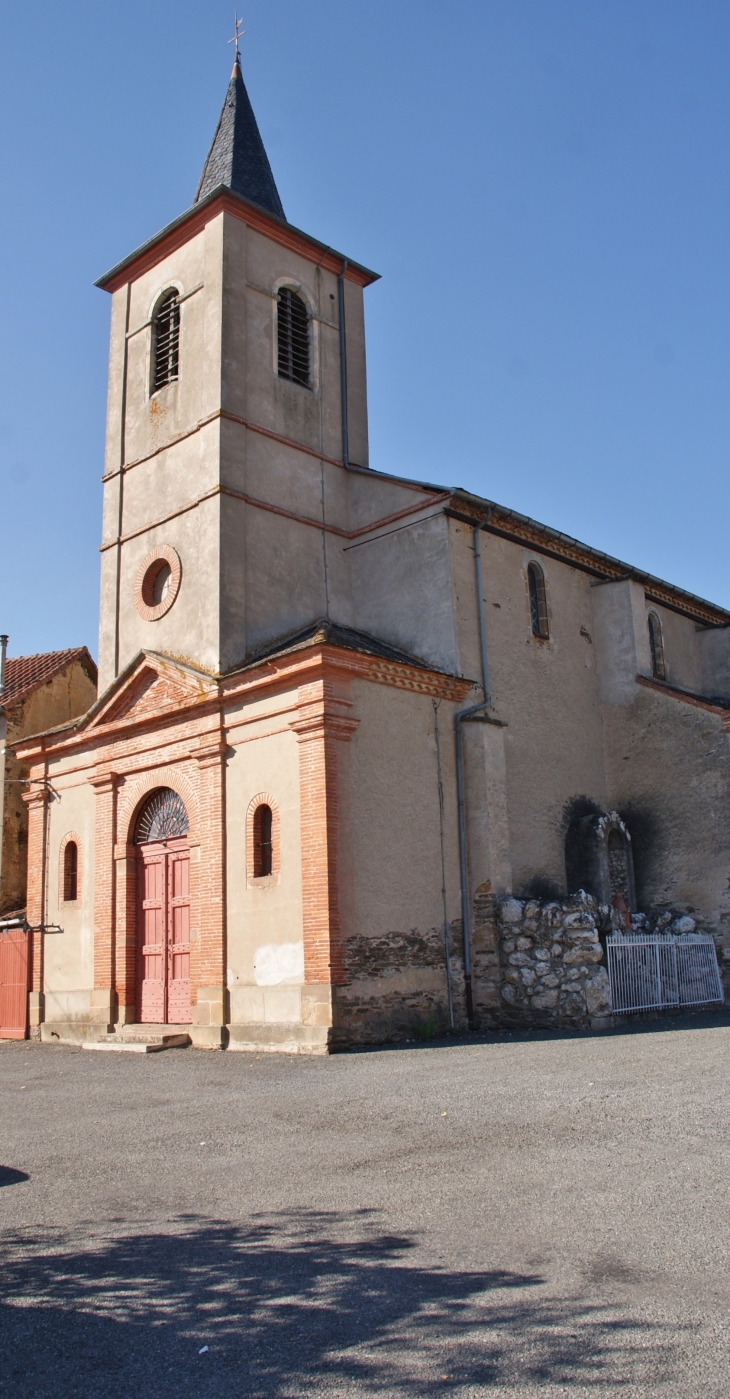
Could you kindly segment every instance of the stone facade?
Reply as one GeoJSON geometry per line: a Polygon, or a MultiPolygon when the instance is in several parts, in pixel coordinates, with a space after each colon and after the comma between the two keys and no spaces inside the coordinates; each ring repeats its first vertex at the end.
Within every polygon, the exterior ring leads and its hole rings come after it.
{"type": "Polygon", "coordinates": [[[611,927],[609,910],[604,907],[602,916],[595,899],[581,891],[567,900],[546,902],[506,898],[498,901],[497,914],[500,955],[500,1021],[509,1024],[586,1027],[594,1018],[608,1016],[611,1011],[610,989],[599,932],[600,918],[611,927]]]}

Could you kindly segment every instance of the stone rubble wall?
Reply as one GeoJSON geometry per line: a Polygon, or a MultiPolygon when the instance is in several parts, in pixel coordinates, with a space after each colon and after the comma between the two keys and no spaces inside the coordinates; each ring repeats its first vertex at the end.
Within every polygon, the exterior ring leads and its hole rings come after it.
{"type": "MultiPolygon", "coordinates": [[[[596,1029],[608,1026],[612,1006],[604,949],[606,935],[624,929],[619,914],[583,891],[567,898],[545,902],[536,899],[496,898],[489,883],[477,889],[473,907],[472,940],[472,981],[476,1027],[481,1030],[515,1027],[596,1029]]],[[[345,956],[347,983],[337,988],[332,1042],[335,1048],[429,1037],[449,1032],[444,928],[415,929],[372,937],[347,940],[345,956]]],[[[447,929],[453,995],[454,1027],[458,1034],[467,1028],[464,986],[462,922],[456,919],[447,929]]],[[[666,908],[633,915],[630,930],[642,934],[704,932],[688,914],[666,908]]]]}
{"type": "Polygon", "coordinates": [[[599,931],[605,922],[611,923],[609,911],[599,907],[592,896],[581,891],[576,895],[564,900],[543,903],[537,900],[499,899],[495,907],[500,959],[500,1020],[508,1024],[586,1027],[595,1019],[609,1016],[611,1012],[610,986],[599,931]]]}

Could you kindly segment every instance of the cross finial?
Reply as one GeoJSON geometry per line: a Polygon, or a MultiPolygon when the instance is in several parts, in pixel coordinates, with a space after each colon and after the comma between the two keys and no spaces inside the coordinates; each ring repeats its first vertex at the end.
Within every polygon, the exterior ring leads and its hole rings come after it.
{"type": "Polygon", "coordinates": [[[228,43],[235,42],[235,52],[234,67],[240,63],[239,48],[239,41],[241,34],[247,32],[240,30],[244,20],[237,17],[237,11],[234,11],[235,34],[227,41],[228,43]]]}

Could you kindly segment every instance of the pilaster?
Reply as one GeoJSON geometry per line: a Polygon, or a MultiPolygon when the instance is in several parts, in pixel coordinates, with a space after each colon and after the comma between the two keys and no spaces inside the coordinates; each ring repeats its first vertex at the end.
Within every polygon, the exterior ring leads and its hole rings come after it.
{"type": "MultiPolygon", "coordinates": [[[[305,984],[312,986],[329,986],[345,983],[344,942],[349,911],[350,861],[348,857],[350,837],[347,807],[349,792],[349,741],[359,721],[352,717],[348,682],[325,675],[298,688],[298,715],[291,723],[300,744],[300,790],[305,984]]],[[[326,996],[313,997],[305,994],[307,1017],[313,1023],[332,1022],[332,1001],[326,996]]]]}
{"type": "Polygon", "coordinates": [[[94,900],[94,986],[91,997],[91,1018],[111,1026],[116,1017],[115,970],[115,901],[116,887],[114,854],[116,822],[117,774],[111,770],[98,771],[90,780],[96,796],[95,813],[95,877],[94,900]]]}
{"type": "Polygon", "coordinates": [[[114,853],[116,907],[115,930],[115,983],[118,1019],[120,1024],[133,1023],[136,1019],[136,853],[133,845],[115,844],[114,853]]]}
{"type": "Polygon", "coordinates": [[[200,747],[192,753],[198,764],[200,858],[196,861],[191,858],[191,906],[196,923],[198,938],[191,946],[191,978],[194,1001],[192,1009],[193,1025],[201,1030],[201,1036],[193,1036],[193,1042],[219,1047],[223,1028],[227,1020],[225,894],[225,843],[224,764],[226,744],[223,734],[219,731],[201,735],[200,747]]]}
{"type": "Polygon", "coordinates": [[[35,931],[28,934],[30,963],[29,982],[29,1021],[31,1038],[40,1038],[40,1026],[44,1019],[44,937],[40,929],[45,921],[47,865],[47,836],[49,791],[47,786],[36,785],[39,779],[32,779],[31,790],[22,794],[28,809],[28,850],[26,916],[29,924],[35,931]]]}

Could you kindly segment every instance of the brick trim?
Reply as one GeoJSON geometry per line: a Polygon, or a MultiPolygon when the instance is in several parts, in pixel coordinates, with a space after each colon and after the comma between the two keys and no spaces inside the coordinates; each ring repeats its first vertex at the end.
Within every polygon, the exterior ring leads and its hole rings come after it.
{"type": "Polygon", "coordinates": [[[349,784],[349,756],[346,747],[359,722],[350,715],[349,683],[334,672],[300,686],[298,716],[290,721],[300,746],[300,796],[305,984],[344,984],[346,980],[344,957],[345,924],[350,901],[343,881],[344,867],[352,866],[346,854],[343,862],[343,845],[349,838],[349,823],[340,824],[342,799],[349,784]]]}
{"type": "Polygon", "coordinates": [[[171,609],[179,593],[182,576],[182,566],[180,557],[175,549],[164,544],[150,551],[140,565],[136,577],[134,588],[134,606],[143,620],[151,622],[158,620],[171,609]],[[148,599],[147,588],[151,587],[158,570],[166,562],[172,570],[167,595],[159,604],[152,604],[148,599]]]}
{"type": "MultiPolygon", "coordinates": [[[[116,835],[117,795],[117,773],[110,770],[98,770],[89,780],[95,792],[95,829],[94,930],[94,991],[112,992],[115,982],[116,947],[114,934],[116,917],[116,885],[113,855],[116,835]]],[[[107,1014],[101,1019],[109,1023],[107,1014]]]]}
{"type": "Polygon", "coordinates": [[[158,788],[169,787],[179,795],[185,804],[189,822],[188,843],[194,845],[199,843],[200,814],[198,793],[190,778],[177,767],[170,766],[150,771],[124,784],[120,791],[118,819],[118,845],[125,848],[133,846],[136,821],[140,809],[145,799],[158,788]]]}
{"type": "Polygon", "coordinates": [[[82,878],[82,866],[81,841],[77,832],[71,831],[62,837],[59,848],[58,873],[58,899],[59,907],[70,908],[79,907],[81,900],[82,878]],[[77,887],[75,900],[66,900],[65,895],[65,852],[67,845],[72,842],[76,843],[77,853],[77,887]]]}
{"type": "Polygon", "coordinates": [[[247,809],[246,822],[246,857],[247,887],[265,887],[280,884],[281,860],[280,817],[279,806],[274,796],[266,792],[261,792],[252,798],[247,809]],[[256,810],[263,805],[268,805],[272,813],[272,873],[267,876],[258,876],[254,875],[255,863],[254,838],[254,819],[256,810]]]}

